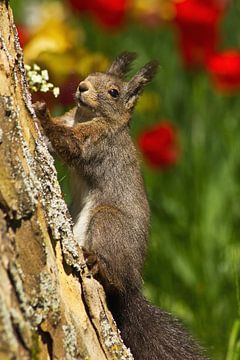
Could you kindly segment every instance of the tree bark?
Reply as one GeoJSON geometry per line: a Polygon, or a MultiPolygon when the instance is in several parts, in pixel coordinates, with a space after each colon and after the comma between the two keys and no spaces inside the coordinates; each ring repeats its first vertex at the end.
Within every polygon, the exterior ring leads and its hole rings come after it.
{"type": "Polygon", "coordinates": [[[134,359],[129,351],[124,345],[111,315],[106,306],[104,293],[100,284],[90,276],[78,244],[73,237],[71,222],[66,205],[62,198],[52,158],[45,145],[39,131],[26,81],[22,53],[8,0],[0,0],[0,359],[123,359],[134,359]]]}

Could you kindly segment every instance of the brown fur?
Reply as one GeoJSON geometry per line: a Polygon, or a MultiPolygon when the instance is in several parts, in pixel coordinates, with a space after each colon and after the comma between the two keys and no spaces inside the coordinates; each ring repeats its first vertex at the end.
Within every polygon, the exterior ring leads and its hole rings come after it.
{"type": "Polygon", "coordinates": [[[129,135],[129,124],[134,106],[145,85],[153,78],[157,69],[157,62],[149,62],[128,82],[123,79],[136,54],[124,53],[115,60],[106,73],[95,73],[90,75],[80,84],[76,94],[77,107],[59,118],[52,118],[46,108],[45,104],[35,105],[37,115],[57,154],[70,166],[72,173],[73,204],[71,208],[77,240],[83,245],[86,259],[105,288],[108,304],[119,327],[126,345],[130,347],[136,360],[178,359],[195,360],[204,359],[198,347],[182,327],[170,315],[147,303],[141,294],[142,280],[141,275],[146,252],[149,224],[149,209],[135,147],[129,135]]]}

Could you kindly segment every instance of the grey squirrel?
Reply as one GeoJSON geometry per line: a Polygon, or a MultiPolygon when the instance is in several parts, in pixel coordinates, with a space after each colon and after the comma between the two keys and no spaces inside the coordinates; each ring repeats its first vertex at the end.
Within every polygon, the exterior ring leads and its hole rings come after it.
{"type": "Polygon", "coordinates": [[[125,77],[135,57],[135,53],[124,52],[117,57],[105,73],[93,73],[80,83],[75,96],[77,106],[61,117],[52,118],[45,103],[35,103],[36,114],[55,151],[71,170],[73,203],[70,210],[74,223],[74,235],[83,248],[86,260],[94,275],[102,284],[105,290],[108,305],[119,328],[124,342],[131,350],[135,360],[194,360],[206,359],[200,348],[178,322],[171,315],[148,303],[141,293],[142,283],[142,270],[145,258],[149,228],[149,207],[135,147],[129,133],[131,117],[134,107],[145,86],[153,79],[159,64],[154,61],[147,63],[130,81],[126,81],[125,77]]]}

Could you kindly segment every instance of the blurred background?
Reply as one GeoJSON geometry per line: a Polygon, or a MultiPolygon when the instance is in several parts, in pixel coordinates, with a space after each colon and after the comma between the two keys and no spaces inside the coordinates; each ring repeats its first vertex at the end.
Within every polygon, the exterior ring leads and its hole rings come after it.
{"type": "MultiPolygon", "coordinates": [[[[67,0],[57,1],[11,0],[26,64],[36,64],[48,70],[51,82],[60,87],[60,94],[57,99],[50,93],[33,93],[33,100],[41,98],[46,100],[53,113],[60,114],[73,105],[73,95],[79,81],[92,71],[104,71],[112,59],[123,50],[136,51],[139,55],[130,75],[142,65],[152,59],[159,59],[160,71],[139,102],[132,121],[132,134],[142,158],[142,167],[152,214],[150,245],[144,276],[144,290],[147,297],[154,303],[178,316],[207,349],[213,359],[240,360],[240,321],[239,316],[240,300],[239,279],[240,257],[240,29],[240,1],[220,0],[67,0]]],[[[66,169],[57,161],[60,183],[67,202],[71,202],[66,169]]]]}

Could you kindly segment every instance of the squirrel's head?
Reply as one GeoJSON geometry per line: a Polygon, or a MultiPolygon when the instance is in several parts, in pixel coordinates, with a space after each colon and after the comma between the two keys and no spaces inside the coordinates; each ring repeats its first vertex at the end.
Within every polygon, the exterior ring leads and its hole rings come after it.
{"type": "Polygon", "coordinates": [[[136,103],[145,86],[150,82],[156,73],[158,66],[158,61],[152,61],[143,66],[133,78],[128,81],[124,80],[131,64],[136,57],[136,53],[124,52],[117,57],[106,72],[107,73],[99,73],[99,72],[91,74],[83,81],[79,85],[76,94],[77,105],[82,108],[85,108],[98,116],[102,116],[112,118],[119,118],[119,115],[123,116],[130,114],[133,110],[136,103]]]}

